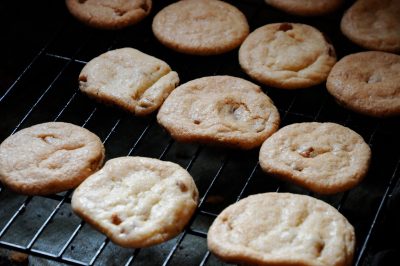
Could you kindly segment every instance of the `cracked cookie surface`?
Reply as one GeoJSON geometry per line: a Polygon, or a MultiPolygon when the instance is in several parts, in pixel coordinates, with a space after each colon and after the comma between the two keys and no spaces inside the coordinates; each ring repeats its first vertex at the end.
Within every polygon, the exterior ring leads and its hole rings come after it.
{"type": "Polygon", "coordinates": [[[95,172],[101,167],[104,157],[104,146],[98,137],[86,129],[72,124],[60,122],[48,122],[20,130],[3,141],[0,147],[0,181],[9,188],[19,193],[31,195],[41,195],[57,193],[63,191],[76,187],[86,178],[91,174],[95,172]]]}
{"type": "Polygon", "coordinates": [[[107,161],[102,169],[88,178],[75,190],[71,202],[73,210],[81,217],[94,227],[108,236],[113,242],[124,247],[137,248],[151,246],[168,240],[179,234],[190,219],[197,206],[198,198],[198,191],[192,178],[188,172],[177,164],[150,158],[138,157],[121,157],[107,161]]]}
{"type": "Polygon", "coordinates": [[[332,12],[338,8],[342,4],[343,0],[265,0],[266,3],[285,12],[296,15],[305,16],[314,16],[323,15],[332,12]]]}
{"type": "Polygon", "coordinates": [[[264,142],[261,148],[259,157],[261,168],[267,173],[295,183],[317,193],[326,194],[331,194],[347,190],[357,185],[364,177],[368,170],[371,154],[370,149],[361,136],[350,129],[335,123],[324,123],[310,122],[293,124],[283,127],[264,142]]]}
{"type": "Polygon", "coordinates": [[[135,24],[147,16],[150,12],[152,5],[152,0],[115,0],[111,1],[107,0],[66,0],[66,5],[72,15],[82,22],[93,27],[103,29],[118,29],[135,24]]]}
{"type": "Polygon", "coordinates": [[[176,51],[189,54],[204,55],[220,54],[231,50],[239,46],[249,33],[249,27],[245,16],[235,7],[222,1],[214,0],[188,0],[177,2],[168,6],[159,12],[155,17],[153,21],[152,28],[155,36],[162,44],[176,51]]]}
{"type": "Polygon", "coordinates": [[[93,59],[85,65],[79,76],[79,89],[95,100],[120,107],[139,116],[149,114],[158,109],[168,95],[176,86],[179,82],[178,74],[175,72],[163,61],[132,48],[123,48],[107,52],[93,59]]]}
{"type": "Polygon", "coordinates": [[[226,208],[215,220],[209,230],[207,240],[210,251],[223,260],[233,263],[252,265],[296,265],[319,266],[351,266],[355,245],[355,234],[352,225],[335,208],[320,200],[308,196],[285,193],[265,193],[250,196],[226,208]]]}
{"type": "Polygon", "coordinates": [[[357,0],[346,12],[342,18],[341,23],[341,31],[353,42],[365,48],[372,50],[377,50],[389,52],[400,52],[400,1],[396,0],[357,0]]]}
{"type": "Polygon", "coordinates": [[[183,84],[173,91],[161,107],[157,117],[159,123],[178,141],[191,142],[196,142],[226,146],[245,149],[250,149],[261,145],[263,141],[276,131],[279,125],[279,113],[270,98],[256,85],[246,80],[230,76],[213,76],[196,79],[183,84]]]}
{"type": "Polygon", "coordinates": [[[242,68],[249,76],[266,85],[284,89],[297,89],[309,87],[320,84],[325,81],[331,69],[336,62],[336,56],[335,51],[332,45],[328,43],[323,34],[313,27],[304,24],[292,23],[276,23],[263,26],[252,32],[246,39],[241,46],[239,52],[239,61],[242,68]]]}
{"type": "Polygon", "coordinates": [[[384,52],[374,51],[369,51],[348,55],[341,59],[333,68],[328,77],[326,86],[329,93],[334,96],[339,103],[349,109],[367,115],[379,117],[394,116],[400,115],[400,56],[384,52]]]}

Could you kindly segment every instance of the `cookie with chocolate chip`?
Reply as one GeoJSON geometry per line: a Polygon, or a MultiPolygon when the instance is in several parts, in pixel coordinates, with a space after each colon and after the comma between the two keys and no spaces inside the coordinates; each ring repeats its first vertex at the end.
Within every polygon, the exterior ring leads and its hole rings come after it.
{"type": "Polygon", "coordinates": [[[266,3],[285,12],[295,15],[306,16],[313,16],[324,15],[330,13],[334,11],[342,4],[343,0],[265,0],[266,3]]]}
{"type": "Polygon", "coordinates": [[[120,29],[137,23],[147,16],[150,12],[152,5],[152,0],[115,0],[111,1],[105,0],[66,0],[65,2],[68,9],[72,15],[80,21],[92,27],[103,29],[120,29]]]}
{"type": "Polygon", "coordinates": [[[355,233],[353,227],[343,215],[330,205],[320,200],[308,196],[285,193],[263,193],[249,196],[229,206],[219,214],[210,227],[207,238],[209,250],[222,260],[230,263],[242,265],[263,265],[286,266],[290,265],[313,266],[351,266],[355,248],[355,233]]]}
{"type": "Polygon", "coordinates": [[[295,23],[276,23],[263,26],[252,32],[246,39],[241,46],[239,52],[239,61],[242,68],[248,75],[261,83],[278,88],[287,89],[296,89],[305,88],[320,84],[325,81],[331,69],[336,62],[335,50],[320,31],[313,27],[308,25],[295,23]]]}
{"type": "Polygon", "coordinates": [[[86,129],[72,124],[60,122],[48,122],[23,129],[10,136],[1,143],[0,148],[0,180],[4,185],[12,190],[22,194],[33,195],[41,195],[52,194],[74,188],[90,175],[97,171],[102,165],[104,157],[104,146],[98,137],[94,134],[86,129]]]}
{"type": "Polygon", "coordinates": [[[312,122],[308,123],[298,123],[289,125],[282,128],[265,141],[260,150],[259,159],[261,167],[265,172],[269,174],[297,184],[317,193],[324,194],[331,194],[341,192],[349,189],[360,183],[367,173],[369,166],[371,155],[371,151],[368,145],[359,134],[348,128],[334,123],[323,123],[312,122]]]}
{"type": "Polygon", "coordinates": [[[357,0],[346,12],[341,21],[341,31],[353,42],[369,50],[377,50],[396,53],[400,52],[400,1],[396,0],[357,0]]]}
{"type": "Polygon", "coordinates": [[[148,247],[168,240],[179,234],[190,219],[196,209],[198,200],[198,191],[193,179],[187,171],[177,164],[150,158],[140,157],[121,157],[107,161],[102,169],[85,180],[74,192],[71,202],[73,211],[90,224],[101,232],[107,235],[113,242],[124,247],[135,248],[148,247]]]}
{"type": "Polygon", "coordinates": [[[157,117],[159,124],[169,132],[175,140],[187,142],[196,142],[246,149],[256,148],[279,127],[279,113],[270,98],[256,85],[246,80],[230,76],[213,76],[196,79],[183,84],[173,91],[161,107],[157,117]]]}
{"type": "Polygon", "coordinates": [[[333,68],[328,77],[326,85],[329,93],[337,100],[337,102],[347,108],[359,113],[371,116],[380,117],[396,116],[400,115],[400,55],[376,51],[369,51],[348,55],[341,59],[333,68]]]}
{"type": "Polygon", "coordinates": [[[176,86],[179,82],[179,78],[177,73],[171,70],[168,64],[163,61],[132,48],[122,48],[107,52],[89,61],[82,70],[79,76],[79,87],[81,91],[97,101],[117,106],[127,111],[139,116],[147,115],[158,109],[168,95],[176,86]]]}
{"type": "Polygon", "coordinates": [[[182,53],[197,55],[212,55],[224,53],[237,48],[243,41],[249,33],[249,27],[245,16],[239,9],[227,3],[217,0],[186,0],[176,2],[164,8],[154,18],[152,28],[155,37],[164,45],[169,48],[182,53]]]}

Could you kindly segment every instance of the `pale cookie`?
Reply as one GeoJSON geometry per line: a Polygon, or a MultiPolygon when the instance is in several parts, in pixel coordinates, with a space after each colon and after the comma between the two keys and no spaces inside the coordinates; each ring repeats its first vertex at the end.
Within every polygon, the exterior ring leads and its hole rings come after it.
{"type": "Polygon", "coordinates": [[[93,59],[85,65],[79,76],[79,87],[81,91],[98,101],[118,106],[128,111],[140,116],[149,114],[158,109],[168,95],[176,86],[179,82],[178,74],[175,72],[163,61],[132,48],[123,48],[107,52],[93,59]]]}
{"type": "Polygon", "coordinates": [[[347,190],[357,185],[364,177],[367,173],[371,156],[371,152],[369,147],[360,135],[350,129],[335,123],[323,123],[312,122],[308,123],[302,123],[292,124],[282,128],[265,141],[261,148],[259,158],[261,168],[267,173],[295,183],[317,193],[324,194],[331,194],[347,190]]]}
{"type": "Polygon", "coordinates": [[[104,157],[104,147],[99,138],[88,130],[72,124],[60,122],[48,122],[23,129],[5,139],[0,146],[0,179],[3,184],[12,190],[22,194],[33,195],[41,195],[57,193],[63,191],[76,187],[85,179],[101,167],[104,157]]]}
{"type": "Polygon", "coordinates": [[[250,76],[256,80],[266,85],[284,89],[295,89],[304,88],[319,84],[325,81],[331,69],[336,61],[335,51],[332,45],[326,41],[322,33],[313,27],[304,24],[288,23],[277,23],[266,25],[257,29],[248,36],[241,46],[239,52],[239,62],[244,71],[250,76]]]}
{"type": "Polygon", "coordinates": [[[80,21],[92,27],[103,29],[118,29],[135,24],[145,18],[150,12],[152,5],[152,0],[115,0],[111,1],[107,0],[66,0],[65,2],[70,13],[80,21]]]}
{"type": "Polygon", "coordinates": [[[157,39],[164,45],[171,49],[184,53],[198,55],[209,55],[220,54],[232,50],[240,45],[249,33],[249,27],[245,16],[235,7],[227,3],[216,0],[188,0],[184,1],[179,1],[168,6],[162,10],[155,16],[152,26],[153,32],[157,39]]]}
{"type": "Polygon", "coordinates": [[[342,4],[343,0],[265,0],[266,3],[285,12],[296,15],[305,16],[313,16],[324,15],[330,13],[334,11],[342,4]]]}
{"type": "Polygon", "coordinates": [[[284,266],[288,265],[315,266],[351,266],[355,245],[355,234],[352,225],[335,208],[320,200],[308,196],[285,193],[265,193],[250,196],[226,208],[215,220],[209,230],[207,239],[209,250],[224,261],[247,265],[265,265],[284,266]]]}
{"type": "Polygon", "coordinates": [[[341,59],[333,68],[328,77],[326,85],[329,93],[333,95],[340,104],[354,111],[364,114],[378,117],[393,116],[400,115],[400,56],[388,53],[375,51],[368,51],[349,55],[341,59]]]}
{"type": "Polygon", "coordinates": [[[400,52],[400,1],[396,0],[358,0],[355,4],[348,9],[341,20],[341,29],[344,35],[345,35],[356,44],[368,49],[385,51],[390,52],[400,52]]]}
{"type": "Polygon", "coordinates": [[[194,182],[189,173],[177,164],[144,157],[121,157],[107,161],[102,169],[84,181],[74,192],[71,203],[74,211],[87,222],[108,236],[113,242],[124,247],[135,248],[145,247],[161,243],[174,237],[180,233],[188,222],[196,209],[198,198],[198,191],[194,182]]]}
{"type": "Polygon", "coordinates": [[[264,140],[277,130],[280,120],[278,111],[269,97],[263,93],[260,87],[248,81],[239,78],[228,76],[212,76],[195,79],[180,86],[172,92],[160,109],[157,118],[159,123],[178,141],[191,142],[196,142],[226,146],[245,149],[250,149],[261,145],[264,140]]]}

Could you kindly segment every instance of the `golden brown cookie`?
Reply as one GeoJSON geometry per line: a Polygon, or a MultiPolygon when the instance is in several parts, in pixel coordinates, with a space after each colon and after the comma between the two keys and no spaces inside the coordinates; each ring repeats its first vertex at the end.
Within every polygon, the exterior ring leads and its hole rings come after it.
{"type": "Polygon", "coordinates": [[[107,161],[102,169],[84,181],[74,192],[71,203],[74,211],[87,222],[108,236],[113,242],[124,247],[137,248],[151,246],[168,240],[179,234],[190,219],[197,206],[198,192],[195,184],[189,173],[177,164],[144,157],[121,157],[107,161]]]}
{"type": "Polygon", "coordinates": [[[324,194],[330,194],[345,191],[357,185],[364,177],[368,170],[371,156],[371,152],[369,147],[360,135],[350,129],[335,123],[323,123],[312,122],[293,124],[283,127],[264,142],[261,148],[259,157],[261,168],[267,173],[295,183],[317,193],[324,194]]]}
{"type": "Polygon", "coordinates": [[[152,5],[152,0],[115,0],[111,1],[105,0],[66,0],[66,6],[72,15],[82,22],[92,27],[103,29],[118,29],[135,24],[147,16],[150,12],[152,5]]]}
{"type": "Polygon", "coordinates": [[[266,85],[284,89],[295,89],[304,88],[319,84],[325,81],[331,69],[336,61],[335,51],[332,45],[326,41],[322,33],[310,26],[304,24],[288,23],[277,23],[266,25],[257,29],[248,36],[241,46],[239,52],[239,62],[244,71],[250,76],[256,80],[266,85]]]}
{"type": "Polygon", "coordinates": [[[122,48],[107,52],[93,59],[85,65],[79,76],[79,86],[80,90],[95,100],[120,107],[139,116],[146,115],[158,109],[168,95],[176,86],[179,82],[178,74],[175,72],[163,61],[132,48],[122,48]]]}
{"type": "Polygon", "coordinates": [[[249,33],[249,27],[245,16],[235,7],[222,1],[214,0],[187,0],[183,1],[179,1],[168,6],[159,12],[154,18],[152,28],[155,36],[162,44],[173,50],[184,53],[198,55],[212,55],[227,52],[239,46],[249,33]]]}
{"type": "Polygon", "coordinates": [[[348,9],[344,15],[341,22],[341,30],[351,41],[367,49],[374,50],[379,50],[389,52],[400,52],[400,1],[396,0],[359,0],[348,9]]]}
{"type": "Polygon", "coordinates": [[[3,184],[12,190],[22,194],[33,195],[41,195],[57,193],[63,191],[76,187],[91,174],[95,172],[101,167],[104,157],[104,147],[99,138],[88,130],[72,124],[60,122],[48,122],[23,129],[5,139],[0,146],[0,179],[3,184]]]}
{"type": "Polygon", "coordinates": [[[351,266],[355,245],[355,234],[352,225],[336,209],[324,202],[308,196],[285,193],[265,193],[250,196],[226,208],[215,220],[209,230],[207,240],[210,251],[223,260],[227,262],[245,265],[264,265],[285,266],[289,265],[314,266],[351,266]]]}
{"type": "Polygon", "coordinates": [[[279,127],[279,113],[270,98],[262,92],[259,86],[242,79],[230,76],[213,76],[196,79],[179,86],[167,99],[160,109],[157,118],[159,123],[178,141],[191,142],[196,142],[226,146],[244,149],[250,149],[258,146],[279,127]]]}
{"type": "Polygon", "coordinates": [[[285,12],[296,15],[305,16],[314,16],[323,15],[334,11],[342,4],[343,0],[265,0],[266,3],[285,12]]]}
{"type": "Polygon", "coordinates": [[[327,80],[327,88],[329,93],[333,95],[340,104],[354,111],[367,115],[379,117],[392,116],[400,115],[400,56],[388,53],[375,51],[369,51],[348,55],[341,59],[333,68],[327,80]]]}

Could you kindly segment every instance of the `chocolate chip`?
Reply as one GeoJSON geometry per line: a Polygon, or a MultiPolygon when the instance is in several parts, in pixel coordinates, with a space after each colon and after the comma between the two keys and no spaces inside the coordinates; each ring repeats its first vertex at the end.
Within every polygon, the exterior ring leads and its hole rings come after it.
{"type": "Polygon", "coordinates": [[[281,25],[280,23],[279,29],[280,31],[284,31],[285,32],[294,28],[293,27],[290,23],[282,23],[281,25]]]}
{"type": "Polygon", "coordinates": [[[188,188],[185,183],[181,182],[182,181],[177,181],[176,183],[179,188],[180,188],[181,192],[185,192],[188,191],[188,188]]]}
{"type": "Polygon", "coordinates": [[[316,156],[316,153],[315,153],[313,148],[311,147],[308,148],[304,150],[299,151],[299,154],[304,157],[307,158],[312,158],[316,156]]]}
{"type": "Polygon", "coordinates": [[[122,221],[118,215],[114,213],[114,215],[113,213],[111,217],[111,221],[114,225],[118,225],[122,223],[122,221]]]}
{"type": "Polygon", "coordinates": [[[79,81],[86,82],[87,82],[87,76],[85,75],[80,75],[79,77],[79,81]]]}

